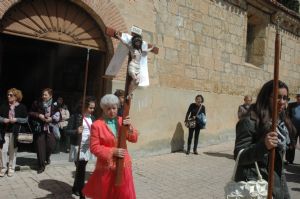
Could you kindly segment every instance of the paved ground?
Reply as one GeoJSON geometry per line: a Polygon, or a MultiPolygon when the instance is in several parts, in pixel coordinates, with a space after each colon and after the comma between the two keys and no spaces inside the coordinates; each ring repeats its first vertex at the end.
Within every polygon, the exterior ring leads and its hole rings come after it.
{"type": "MultiPolygon", "coordinates": [[[[134,159],[133,168],[137,197],[139,199],[193,199],[197,198],[210,199],[223,199],[223,188],[225,184],[231,176],[234,163],[232,156],[233,142],[229,142],[222,144],[201,148],[198,156],[192,154],[188,156],[182,153],[172,153],[134,159]]],[[[35,161],[35,155],[30,153],[21,153],[18,160],[21,170],[16,172],[15,176],[0,178],[0,199],[12,199],[16,198],[29,199],[59,198],[64,199],[77,197],[71,195],[71,187],[73,182],[74,168],[74,163],[67,163],[67,154],[63,153],[53,155],[51,165],[47,167],[43,174],[37,174],[32,165],[35,161]],[[31,168],[25,164],[31,165],[31,168]]],[[[300,164],[296,164],[287,166],[287,173],[288,185],[291,191],[292,199],[298,199],[300,192],[300,164]]],[[[297,149],[295,163],[300,163],[300,151],[297,149]]],[[[93,169],[93,163],[88,163],[88,168],[87,177],[93,169]]]]}

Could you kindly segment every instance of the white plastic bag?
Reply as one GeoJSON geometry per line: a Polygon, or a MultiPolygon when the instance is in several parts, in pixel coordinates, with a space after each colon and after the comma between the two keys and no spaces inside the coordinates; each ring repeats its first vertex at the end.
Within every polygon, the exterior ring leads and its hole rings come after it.
{"type": "Polygon", "coordinates": [[[244,149],[240,150],[238,155],[236,161],[232,177],[230,182],[227,183],[224,189],[225,193],[225,199],[267,199],[268,189],[268,182],[262,178],[258,166],[256,161],[255,163],[256,169],[258,176],[258,180],[256,181],[247,181],[249,182],[242,181],[236,182],[234,181],[239,160],[239,158],[243,150],[244,149]]]}

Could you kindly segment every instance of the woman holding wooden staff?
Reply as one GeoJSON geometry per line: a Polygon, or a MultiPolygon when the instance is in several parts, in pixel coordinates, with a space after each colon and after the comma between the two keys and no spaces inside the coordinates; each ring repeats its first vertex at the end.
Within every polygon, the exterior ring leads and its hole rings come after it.
{"type": "Polygon", "coordinates": [[[103,112],[103,117],[94,122],[91,129],[90,150],[97,158],[97,162],[95,170],[83,190],[83,194],[88,197],[94,199],[136,199],[131,166],[131,159],[128,153],[127,149],[117,148],[117,139],[122,125],[128,125],[130,130],[126,136],[126,139],[131,142],[136,142],[138,137],[137,132],[131,125],[131,121],[129,117],[123,119],[117,116],[119,101],[118,97],[112,94],[106,94],[101,100],[100,105],[103,112]],[[123,158],[124,160],[123,178],[122,183],[118,186],[115,185],[116,166],[116,158],[123,158]]]}
{"type": "Polygon", "coordinates": [[[251,106],[249,115],[238,122],[236,128],[236,137],[234,153],[235,159],[240,150],[244,149],[240,156],[238,167],[236,172],[235,181],[244,181],[257,180],[257,175],[255,165],[256,161],[263,178],[266,180],[270,177],[268,169],[268,155],[271,150],[275,148],[274,181],[273,191],[272,194],[274,199],[289,199],[290,197],[288,190],[284,170],[283,157],[288,146],[291,142],[290,137],[294,132],[294,128],[286,112],[286,108],[289,97],[289,93],[287,85],[283,82],[279,80],[278,83],[278,95],[274,95],[273,90],[273,79],[264,84],[257,97],[257,101],[251,106]],[[274,97],[277,101],[278,121],[275,132],[271,130],[272,122],[272,102],[274,97]]]}

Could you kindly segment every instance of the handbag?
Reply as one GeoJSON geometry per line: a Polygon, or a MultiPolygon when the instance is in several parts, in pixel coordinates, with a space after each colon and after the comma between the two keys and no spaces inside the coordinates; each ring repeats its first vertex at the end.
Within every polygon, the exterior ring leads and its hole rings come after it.
{"type": "Polygon", "coordinates": [[[224,189],[225,193],[225,199],[267,199],[268,189],[268,183],[267,181],[263,179],[260,173],[257,162],[255,162],[255,165],[258,176],[258,180],[244,181],[235,182],[234,180],[235,178],[237,166],[238,166],[239,158],[241,154],[244,149],[243,149],[239,151],[236,161],[232,177],[230,182],[227,183],[224,189]]]}
{"type": "Polygon", "coordinates": [[[196,116],[197,120],[198,125],[199,123],[200,129],[204,129],[206,127],[207,119],[205,114],[203,113],[201,113],[196,116]]]}
{"type": "Polygon", "coordinates": [[[61,136],[59,128],[60,127],[56,124],[50,124],[48,125],[52,127],[52,131],[54,135],[57,140],[60,140],[61,136]]]}
{"type": "Polygon", "coordinates": [[[196,126],[196,119],[194,118],[190,118],[185,122],[185,126],[188,128],[195,128],[196,126]]]}
{"type": "Polygon", "coordinates": [[[29,144],[33,142],[33,134],[30,126],[28,122],[27,121],[28,130],[30,131],[20,133],[21,127],[23,126],[20,126],[19,131],[17,138],[17,140],[20,144],[21,143],[29,144]]]}
{"type": "MultiPolygon", "coordinates": [[[[188,118],[186,122],[185,120],[185,126],[188,128],[195,128],[196,126],[196,117],[190,117],[192,118],[188,118]]],[[[196,116],[197,116],[202,106],[203,105],[201,105],[198,110],[196,114],[196,116]]]]}
{"type": "Polygon", "coordinates": [[[35,120],[31,120],[29,125],[32,127],[32,132],[33,134],[37,134],[41,133],[42,129],[42,125],[40,124],[41,123],[35,120]]]}

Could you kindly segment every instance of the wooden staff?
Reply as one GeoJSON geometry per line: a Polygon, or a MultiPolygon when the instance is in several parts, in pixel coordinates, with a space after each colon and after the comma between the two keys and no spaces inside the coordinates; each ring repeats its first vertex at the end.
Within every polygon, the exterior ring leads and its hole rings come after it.
{"type": "MultiPolygon", "coordinates": [[[[82,117],[82,124],[83,126],[83,121],[85,109],[86,92],[87,82],[88,75],[89,63],[89,57],[90,49],[87,49],[87,55],[85,69],[84,81],[84,85],[82,101],[82,111],[81,109],[82,117]]],[[[79,161],[80,156],[81,142],[82,138],[82,134],[83,133],[79,134],[79,143],[77,157],[77,161],[79,161]]],[[[76,171],[77,173],[77,168],[76,171]]]]}
{"type": "MultiPolygon", "coordinates": [[[[273,98],[272,105],[273,109],[272,114],[272,132],[276,132],[277,123],[278,117],[278,103],[277,99],[278,93],[278,89],[279,69],[280,49],[280,38],[279,27],[279,23],[277,22],[276,34],[275,43],[275,48],[274,67],[274,71],[273,90],[273,98]]],[[[268,199],[272,199],[273,186],[274,182],[274,168],[275,152],[275,148],[273,148],[272,150],[271,148],[271,152],[269,155],[269,169],[268,174],[269,172],[268,185],[268,199]]]]}
{"type": "MultiPolygon", "coordinates": [[[[130,83],[132,78],[128,75],[128,66],[127,68],[127,72],[125,86],[125,96],[123,108],[123,113],[122,117],[125,118],[129,115],[129,112],[131,104],[131,98],[127,99],[128,94],[129,86],[130,83]]],[[[120,132],[118,135],[118,148],[128,149],[127,148],[126,141],[126,137],[128,133],[129,129],[129,127],[128,125],[124,125],[122,124],[120,132]]],[[[124,158],[121,158],[117,157],[116,166],[116,172],[115,185],[118,186],[121,184],[122,180],[122,176],[124,164],[124,158]]],[[[131,58],[129,55],[129,60],[130,62],[131,58]]]]}

